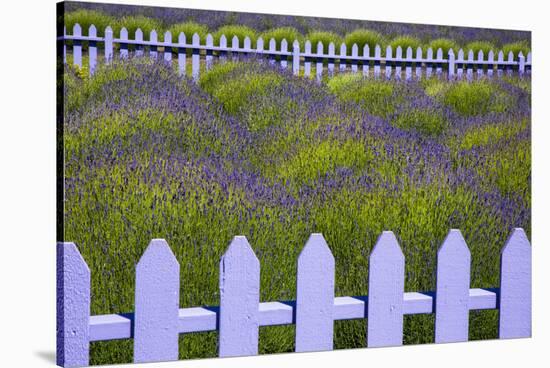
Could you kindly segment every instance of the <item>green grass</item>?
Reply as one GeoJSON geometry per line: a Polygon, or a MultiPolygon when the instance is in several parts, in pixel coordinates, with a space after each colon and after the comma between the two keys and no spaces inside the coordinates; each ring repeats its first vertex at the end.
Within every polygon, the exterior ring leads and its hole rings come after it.
{"type": "Polygon", "coordinates": [[[467,44],[464,49],[465,54],[465,58],[471,49],[474,53],[474,59],[477,60],[479,51],[483,51],[483,56],[485,60],[487,59],[489,51],[493,50],[493,52],[497,53],[497,49],[495,45],[493,43],[486,41],[475,41],[467,44]]]}
{"type": "Polygon", "coordinates": [[[209,28],[205,25],[190,21],[173,25],[167,30],[171,32],[172,38],[172,42],[177,42],[180,33],[184,33],[186,38],[186,42],[191,43],[193,36],[195,33],[199,35],[202,44],[205,44],[206,37],[209,32],[209,28]]]}
{"type": "Polygon", "coordinates": [[[334,43],[336,50],[342,44],[343,40],[340,36],[332,32],[320,31],[313,31],[308,33],[305,38],[311,42],[311,51],[316,54],[317,50],[317,46],[320,41],[323,45],[323,53],[328,53],[328,47],[331,42],[334,43]]]}
{"type": "Polygon", "coordinates": [[[411,36],[398,36],[392,40],[389,44],[392,48],[393,51],[393,55],[395,55],[396,50],[399,45],[402,49],[403,55],[404,57],[409,46],[413,51],[413,55],[415,55],[416,49],[421,46],[421,42],[418,38],[411,36]]]}
{"type": "Polygon", "coordinates": [[[270,40],[273,39],[276,41],[276,48],[279,50],[281,46],[281,41],[286,38],[287,44],[287,50],[292,50],[293,41],[297,40],[300,44],[303,49],[303,36],[296,28],[292,27],[280,27],[278,28],[274,28],[260,34],[264,42],[264,45],[269,45],[270,40]]]}
{"type": "Polygon", "coordinates": [[[120,30],[124,27],[128,31],[128,35],[129,39],[135,39],[135,33],[139,27],[143,33],[143,40],[149,40],[151,31],[155,30],[157,34],[157,41],[164,41],[164,29],[161,22],[153,18],[146,17],[141,15],[136,16],[125,16],[121,18],[114,28],[115,34],[117,37],[120,33],[120,30]]]}
{"type": "Polygon", "coordinates": [[[503,112],[513,106],[515,102],[512,97],[502,90],[496,84],[483,80],[471,82],[464,81],[456,83],[447,88],[442,98],[444,103],[453,108],[458,114],[465,116],[470,116],[483,115],[492,112],[503,112]]]}
{"type": "Polygon", "coordinates": [[[441,48],[443,52],[445,59],[448,55],[450,49],[452,49],[456,57],[456,54],[457,56],[460,49],[460,47],[458,43],[451,39],[440,38],[431,41],[424,47],[425,49],[430,48],[434,51],[434,56],[437,52],[437,50],[441,48]]]}
{"type": "Polygon", "coordinates": [[[68,34],[73,34],[73,27],[77,22],[81,27],[83,35],[88,35],[89,28],[92,24],[96,26],[97,33],[99,37],[103,37],[105,33],[104,32],[106,27],[110,26],[114,29],[118,21],[113,17],[97,11],[81,9],[73,12],[68,12],[64,14],[64,21],[68,34]]]}
{"type": "Polygon", "coordinates": [[[239,41],[239,46],[242,47],[244,46],[244,41],[245,37],[249,37],[251,41],[251,47],[255,47],[255,44],[258,36],[256,31],[249,27],[241,25],[227,25],[219,28],[213,35],[215,45],[219,45],[219,41],[222,35],[226,35],[225,36],[227,40],[227,45],[231,47],[233,37],[238,37],[239,41]]]}
{"type": "Polygon", "coordinates": [[[348,50],[352,49],[353,44],[357,44],[359,51],[359,55],[363,55],[363,51],[365,44],[369,44],[369,51],[371,56],[374,55],[375,46],[379,44],[382,49],[385,47],[386,42],[381,34],[375,31],[370,30],[366,29],[358,29],[354,31],[345,35],[344,41],[346,45],[348,50]]]}
{"type": "Polygon", "coordinates": [[[502,46],[502,50],[506,60],[508,57],[509,52],[513,52],[514,58],[514,60],[518,60],[519,53],[522,52],[524,57],[526,58],[528,54],[531,50],[529,43],[530,42],[524,41],[517,41],[519,42],[509,43],[502,46]]]}
{"type": "Polygon", "coordinates": [[[396,127],[407,130],[415,130],[427,136],[437,136],[443,133],[447,127],[448,123],[445,117],[441,115],[441,113],[437,111],[424,110],[420,109],[413,109],[413,110],[405,112],[396,116],[391,122],[396,127]]]}

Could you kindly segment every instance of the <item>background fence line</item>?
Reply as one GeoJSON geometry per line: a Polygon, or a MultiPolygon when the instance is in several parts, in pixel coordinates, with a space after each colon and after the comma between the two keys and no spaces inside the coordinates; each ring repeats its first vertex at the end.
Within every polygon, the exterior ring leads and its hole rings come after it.
{"type": "Polygon", "coordinates": [[[90,271],[74,243],[61,241],[57,246],[57,364],[66,367],[88,366],[89,362],[89,346],[92,341],[134,338],[134,362],[178,360],[178,334],[192,332],[219,331],[219,356],[257,355],[258,351],[258,332],[260,326],[296,324],[295,351],[333,350],[333,324],[335,320],[366,319],[367,346],[395,346],[403,343],[403,314],[435,314],[435,343],[468,340],[468,315],[470,310],[499,309],[499,338],[531,337],[531,246],[522,228],[515,228],[501,252],[500,285],[499,289],[470,289],[470,252],[459,230],[450,230],[437,255],[437,284],[435,292],[404,292],[405,259],[394,233],[387,231],[380,236],[369,257],[369,295],[334,297],[335,261],[322,234],[312,234],[298,258],[296,301],[260,302],[260,264],[245,236],[235,236],[220,262],[220,307],[196,307],[179,309],[180,276],[179,264],[164,239],[153,239],[136,266],[135,313],[90,316],[90,271]]]}
{"type": "Polygon", "coordinates": [[[480,50],[477,55],[471,50],[451,50],[445,56],[442,49],[433,50],[429,48],[424,52],[419,46],[415,51],[409,47],[405,50],[399,46],[394,50],[389,45],[382,56],[381,45],[373,45],[374,56],[370,52],[371,46],[365,45],[361,52],[355,43],[349,51],[343,42],[337,51],[335,43],[328,44],[328,52],[324,53],[322,41],[313,46],[308,39],[302,46],[295,40],[291,45],[288,40],[282,39],[279,50],[274,39],[268,41],[258,38],[254,49],[250,37],[240,40],[236,35],[229,41],[224,34],[219,39],[219,45],[215,45],[212,34],[208,34],[203,45],[198,34],[190,36],[180,33],[177,37],[168,31],[164,34],[164,41],[159,41],[156,31],[151,31],[148,40],[144,40],[142,29],[136,30],[134,39],[129,39],[126,27],[120,30],[119,38],[115,38],[111,27],[105,28],[104,37],[98,37],[96,26],[90,25],[87,36],[83,36],[80,24],[74,24],[72,35],[68,35],[64,27],[64,35],[57,37],[63,48],[63,63],[67,62],[67,41],[72,41],[73,64],[82,68],[82,42],[88,42],[89,56],[89,73],[94,74],[98,61],[98,43],[103,43],[104,59],[107,63],[114,57],[116,51],[114,45],[118,45],[119,57],[128,57],[130,45],[134,46],[136,55],[144,55],[144,47],[148,48],[150,57],[158,57],[161,53],[165,62],[172,62],[172,53],[177,54],[178,69],[181,76],[186,74],[187,62],[186,54],[189,49],[192,55],[191,74],[194,80],[198,79],[201,71],[200,62],[203,54],[206,71],[212,67],[214,58],[226,59],[229,52],[234,59],[239,55],[254,55],[267,56],[271,64],[279,63],[284,70],[292,62],[292,72],[296,75],[312,76],[312,63],[315,63],[315,78],[320,81],[323,75],[326,63],[326,71],[329,76],[334,75],[336,63],[338,72],[346,72],[349,66],[352,73],[358,73],[360,66],[363,74],[368,77],[372,63],[374,77],[381,77],[382,65],[385,78],[403,78],[402,70],[405,69],[404,79],[409,80],[413,78],[412,71],[414,67],[416,78],[421,78],[423,73],[428,77],[434,75],[441,76],[445,73],[447,77],[461,79],[465,75],[468,80],[483,76],[492,77],[496,68],[496,76],[517,74],[521,76],[531,73],[531,52],[526,56],[521,53],[515,56],[511,50],[507,56],[501,51],[490,51],[487,56],[480,50]]]}

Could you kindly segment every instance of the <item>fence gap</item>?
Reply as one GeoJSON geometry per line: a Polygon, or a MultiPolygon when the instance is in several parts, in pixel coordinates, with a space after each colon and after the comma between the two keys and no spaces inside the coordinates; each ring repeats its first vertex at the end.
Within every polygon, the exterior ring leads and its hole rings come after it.
{"type": "Polygon", "coordinates": [[[321,234],[312,234],[298,257],[297,282],[296,315],[296,352],[333,350],[333,330],[334,320],[333,316],[334,302],[335,270],[335,263],[334,258],[325,240],[321,234]]]}
{"type": "Polygon", "coordinates": [[[153,239],[138,262],[136,269],[134,328],[134,363],[147,362],[178,360],[178,324],[180,277],[180,267],[165,239],[153,239]]]}
{"type": "Polygon", "coordinates": [[[470,252],[459,230],[454,229],[449,232],[438,252],[437,257],[437,278],[435,312],[435,342],[440,343],[468,341],[469,305],[470,267],[471,259],[470,252]]]}
{"type": "Polygon", "coordinates": [[[220,296],[219,333],[219,357],[257,355],[258,351],[259,321],[258,317],[259,311],[260,265],[245,236],[235,236],[228,249],[222,257],[220,263],[220,296]]]}
{"type": "Polygon", "coordinates": [[[501,254],[500,283],[499,308],[499,338],[522,338],[531,336],[531,318],[532,313],[531,306],[532,295],[531,294],[531,283],[532,269],[531,246],[524,231],[520,227],[513,230],[501,254]]]}

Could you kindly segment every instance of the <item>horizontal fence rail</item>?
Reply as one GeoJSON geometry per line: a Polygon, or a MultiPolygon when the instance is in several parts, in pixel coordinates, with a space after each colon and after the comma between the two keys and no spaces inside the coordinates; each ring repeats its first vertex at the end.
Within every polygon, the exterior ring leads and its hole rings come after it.
{"type": "Polygon", "coordinates": [[[436,290],[427,292],[404,292],[404,257],[394,233],[387,231],[381,234],[369,258],[369,295],[335,297],[335,260],[322,234],[312,234],[298,257],[296,301],[260,302],[260,263],[244,235],[235,237],[220,260],[220,306],[179,308],[180,276],[179,264],[165,240],[159,239],[152,240],[136,267],[135,304],[133,313],[90,316],[90,271],[74,243],[60,242],[57,247],[57,364],[66,367],[88,366],[90,341],[134,338],[134,362],[178,360],[178,335],[193,332],[218,331],[218,356],[258,355],[259,326],[296,325],[295,351],[333,350],[333,326],[335,320],[366,319],[366,342],[368,347],[401,345],[403,341],[403,315],[435,313],[435,343],[468,340],[468,314],[470,310],[499,309],[499,338],[518,338],[531,336],[531,246],[523,230],[519,227],[512,232],[501,253],[500,287],[491,289],[470,288],[470,252],[459,230],[451,230],[438,251],[436,290]]]}
{"type": "Polygon", "coordinates": [[[83,56],[83,43],[88,43],[89,58],[88,63],[89,73],[93,75],[98,63],[98,44],[103,44],[103,60],[108,63],[118,50],[120,58],[128,57],[130,45],[136,55],[145,55],[146,51],[152,57],[160,57],[167,62],[171,62],[176,57],[180,75],[186,75],[189,60],[193,79],[198,80],[201,70],[201,59],[207,70],[211,68],[214,59],[226,59],[229,55],[233,58],[243,55],[265,56],[272,64],[279,63],[282,69],[286,69],[290,63],[294,75],[313,76],[313,71],[317,80],[321,81],[325,69],[329,76],[334,75],[335,71],[358,73],[369,76],[411,80],[409,79],[444,75],[450,79],[484,77],[531,74],[531,51],[525,57],[520,51],[517,56],[510,52],[506,55],[501,51],[489,51],[486,56],[481,49],[475,56],[472,50],[451,50],[445,56],[442,49],[433,50],[429,48],[425,51],[419,47],[415,50],[410,47],[404,49],[399,46],[394,51],[390,45],[384,50],[378,45],[366,45],[360,50],[356,43],[349,50],[344,43],[337,49],[334,43],[326,45],[327,53],[322,42],[314,45],[308,40],[301,44],[295,40],[291,45],[285,38],[281,41],[278,50],[276,39],[266,40],[258,37],[253,48],[251,39],[247,37],[240,41],[236,35],[230,40],[223,34],[215,44],[213,35],[208,34],[202,44],[198,34],[190,35],[183,34],[173,35],[168,31],[164,34],[164,40],[159,42],[157,31],[151,31],[148,40],[144,40],[144,33],[138,28],[135,33],[134,39],[130,39],[126,28],[122,28],[117,39],[110,27],[105,28],[104,37],[98,37],[96,26],[90,25],[87,36],[83,35],[80,25],[75,23],[71,36],[66,32],[57,38],[63,49],[63,62],[67,63],[67,40],[72,43],[73,64],[82,68],[83,56]],[[190,52],[190,61],[186,53],[190,52]]]}

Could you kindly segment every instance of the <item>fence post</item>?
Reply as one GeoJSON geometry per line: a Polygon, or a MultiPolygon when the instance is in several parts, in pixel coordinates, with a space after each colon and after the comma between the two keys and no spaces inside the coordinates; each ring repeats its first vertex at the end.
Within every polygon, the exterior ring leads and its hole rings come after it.
{"type": "Polygon", "coordinates": [[[328,72],[328,74],[331,78],[334,74],[334,62],[335,50],[335,46],[333,42],[330,42],[328,46],[328,54],[329,56],[327,68],[328,72]]]}
{"type": "Polygon", "coordinates": [[[347,67],[347,62],[345,58],[347,55],[347,51],[346,44],[344,43],[342,43],[340,47],[339,55],[342,56],[344,56],[344,59],[340,58],[339,61],[339,68],[340,72],[345,72],[345,71],[347,67]]]}
{"type": "Polygon", "coordinates": [[[297,281],[296,326],[295,348],[296,352],[333,350],[333,329],[334,321],[333,317],[335,276],[335,263],[334,258],[322,234],[312,234],[298,257],[297,281]]]}
{"type": "Polygon", "coordinates": [[[437,277],[435,315],[435,342],[440,343],[468,341],[469,308],[470,266],[471,257],[469,250],[459,230],[452,229],[445,239],[437,254],[437,277]]]}
{"type": "Polygon", "coordinates": [[[90,305],[90,271],[74,243],[68,242],[58,242],[57,247],[57,323],[56,335],[57,339],[56,358],[57,365],[65,367],[80,367],[89,365],[89,327],[90,305]]]}
{"type": "Polygon", "coordinates": [[[296,39],[293,43],[293,74],[295,75],[299,75],[300,67],[300,47],[299,43],[296,39]]]}
{"type": "Polygon", "coordinates": [[[450,80],[454,79],[455,73],[455,55],[452,49],[449,49],[448,56],[448,79],[450,79],[450,80]]]}
{"type": "Polygon", "coordinates": [[[172,45],[171,47],[172,41],[172,36],[170,31],[166,31],[164,35],[164,45],[165,43],[164,50],[164,61],[169,62],[171,62],[172,58],[172,45]]]}
{"type": "Polygon", "coordinates": [[[200,37],[196,32],[192,37],[192,44],[193,48],[192,49],[192,77],[195,82],[197,82],[199,78],[200,68],[200,49],[198,48],[200,45],[200,37]]]}
{"type": "Polygon", "coordinates": [[[395,346],[402,345],[403,337],[403,315],[404,271],[405,259],[395,236],[392,231],[384,231],[380,236],[370,256],[369,263],[368,318],[367,347],[395,346]]]}
{"type": "Polygon", "coordinates": [[[507,241],[501,255],[500,293],[499,300],[499,338],[518,338],[531,337],[531,246],[524,231],[520,228],[515,228],[507,241]]]}
{"type": "Polygon", "coordinates": [[[316,68],[316,78],[318,82],[321,82],[322,78],[323,68],[323,60],[322,56],[324,51],[323,44],[320,40],[317,45],[316,68]]]}
{"type": "MultiPolygon", "coordinates": [[[[94,40],[90,40],[89,43],[89,71],[90,75],[93,75],[96,67],[97,61],[97,42],[94,40]]],[[[91,39],[93,37],[97,37],[97,31],[95,26],[91,24],[88,31],[88,35],[91,39]]]]}
{"type": "MultiPolygon", "coordinates": [[[[128,57],[128,43],[122,42],[120,44],[120,56],[121,58],[125,58],[128,57]]],[[[120,31],[120,37],[121,41],[126,40],[128,40],[128,33],[127,29],[123,27],[120,31]]]]}
{"type": "Polygon", "coordinates": [[[210,48],[214,46],[213,37],[211,34],[207,34],[206,39],[206,46],[208,47],[206,50],[205,65],[206,63],[206,70],[210,70],[212,68],[213,58],[213,50],[208,48],[210,48]]]}
{"type": "Polygon", "coordinates": [[[260,264],[245,236],[235,236],[228,249],[222,257],[220,263],[220,303],[219,326],[219,357],[256,355],[258,351],[259,323],[259,310],[260,264]]]}
{"type": "Polygon", "coordinates": [[[520,76],[524,76],[523,75],[525,72],[525,58],[521,50],[518,56],[519,60],[519,67],[518,71],[520,76]]]}
{"type": "Polygon", "coordinates": [[[186,37],[184,33],[182,32],[181,31],[178,37],[178,65],[179,75],[181,76],[185,76],[186,74],[186,50],[184,46],[186,43],[186,37]]]}
{"type": "Polygon", "coordinates": [[[305,43],[304,51],[306,55],[304,58],[304,75],[308,77],[310,76],[311,72],[311,56],[307,56],[311,54],[312,47],[311,49],[311,43],[308,39],[305,43]]]}
{"type": "MultiPolygon", "coordinates": [[[[73,65],[77,65],[80,69],[82,66],[82,41],[80,40],[73,40],[73,65]]],[[[78,37],[82,36],[81,26],[77,23],[73,26],[73,36],[77,36],[78,37]]]]}
{"type": "MultiPolygon", "coordinates": [[[[281,52],[286,53],[288,50],[288,44],[286,39],[283,39],[280,44],[280,50],[281,52]]],[[[281,55],[280,64],[282,69],[286,69],[288,61],[287,63],[288,56],[285,54],[286,55],[281,55]]]]}
{"type": "Polygon", "coordinates": [[[135,302],[134,323],[134,362],[146,362],[178,360],[178,337],[179,291],[180,269],[179,264],[164,239],[154,239],[150,243],[136,266],[135,302]]]}

